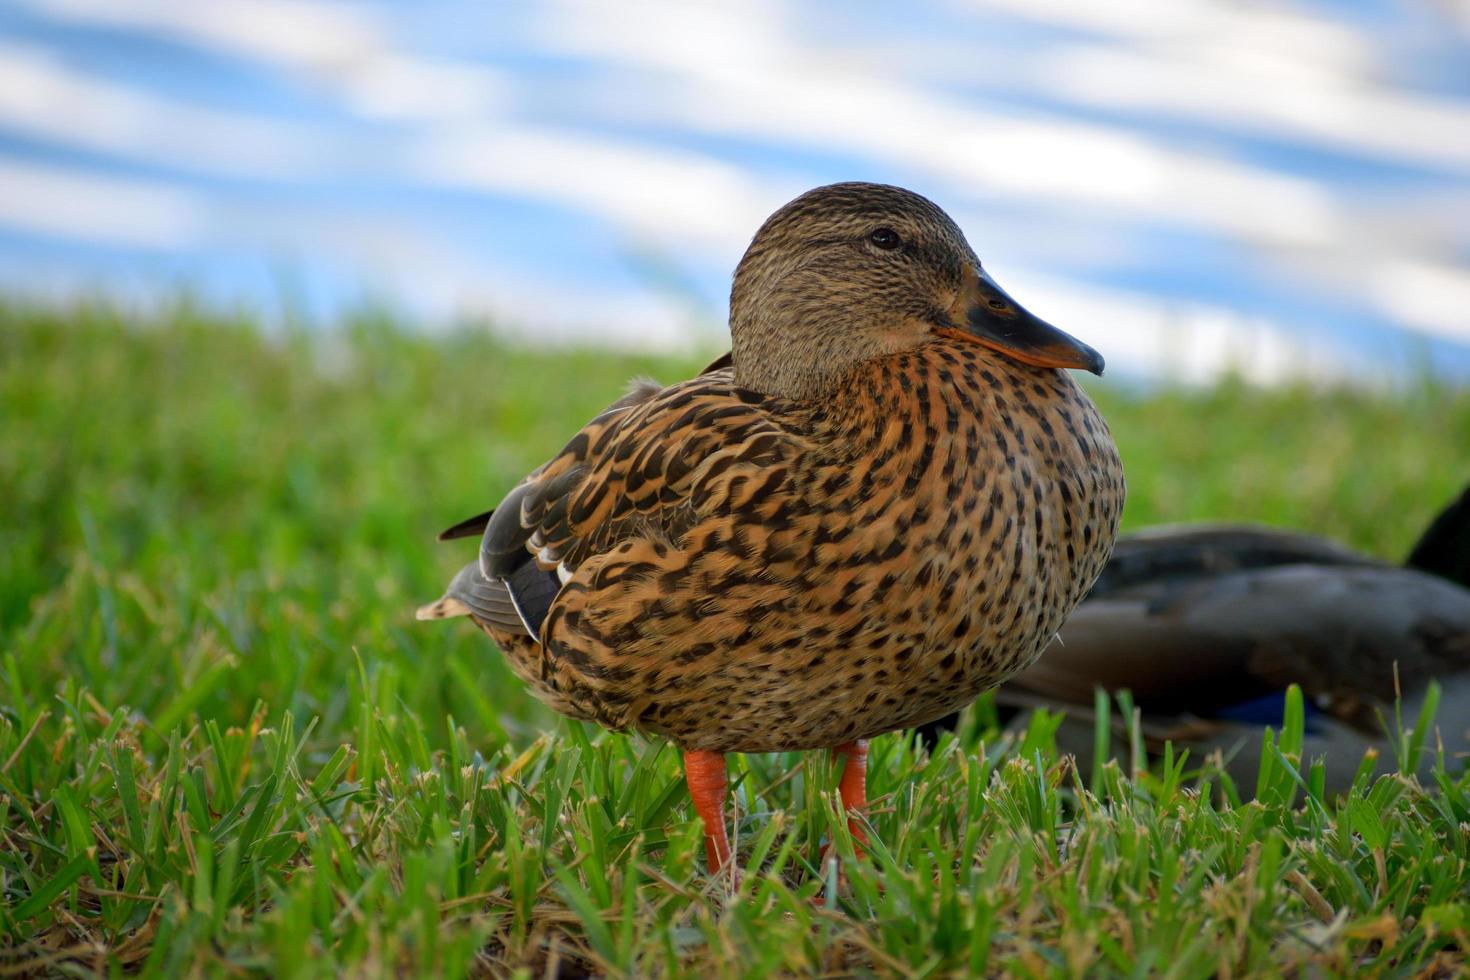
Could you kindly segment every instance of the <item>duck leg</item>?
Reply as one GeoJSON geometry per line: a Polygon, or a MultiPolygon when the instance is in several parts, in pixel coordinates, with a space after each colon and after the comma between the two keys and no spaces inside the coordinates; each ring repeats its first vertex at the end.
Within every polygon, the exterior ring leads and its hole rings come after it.
{"type": "Polygon", "coordinates": [[[685,751],[683,757],[688,788],[695,808],[704,823],[706,852],[710,873],[717,874],[731,862],[731,851],[724,819],[724,804],[728,789],[726,762],[723,753],[703,751],[685,751]]]}
{"type": "MultiPolygon", "coordinates": [[[[845,811],[852,813],[863,811],[867,807],[866,788],[868,745],[867,740],[859,740],[838,746],[832,750],[835,755],[842,755],[846,759],[839,785],[839,792],[845,811]]],[[[854,841],[856,853],[861,854],[867,841],[866,831],[860,821],[849,816],[849,828],[854,841]]]]}
{"type": "MultiPolygon", "coordinates": [[[[866,783],[868,744],[866,740],[858,740],[832,748],[833,757],[842,756],[845,761],[839,783],[839,794],[845,812],[849,814],[848,825],[853,840],[855,854],[862,856],[868,838],[864,826],[852,815],[866,809],[866,783]]],[[[820,863],[824,869],[830,859],[836,861],[835,840],[829,840],[822,849],[820,863]]],[[[845,886],[846,876],[839,862],[836,869],[839,890],[845,886]]],[[[824,902],[820,895],[813,900],[820,906],[824,902]]]]}

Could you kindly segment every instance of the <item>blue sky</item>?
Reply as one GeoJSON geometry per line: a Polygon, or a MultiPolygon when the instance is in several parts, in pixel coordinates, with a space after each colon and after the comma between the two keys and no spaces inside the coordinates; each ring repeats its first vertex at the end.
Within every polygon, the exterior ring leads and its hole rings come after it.
{"type": "Polygon", "coordinates": [[[585,338],[662,348],[719,345],[730,269],[764,215],[805,188],[844,178],[897,182],[931,196],[955,216],[992,272],[1024,304],[1100,348],[1121,374],[1205,380],[1228,368],[1256,377],[1412,378],[1424,367],[1470,382],[1470,9],[1424,0],[1289,3],[1278,0],[985,0],[919,3],[329,3],[318,0],[13,0],[0,7],[0,288],[62,298],[83,289],[145,302],[186,289],[212,302],[325,323],[366,303],[386,304],[431,329],[472,317],[547,343],[585,338]]]}

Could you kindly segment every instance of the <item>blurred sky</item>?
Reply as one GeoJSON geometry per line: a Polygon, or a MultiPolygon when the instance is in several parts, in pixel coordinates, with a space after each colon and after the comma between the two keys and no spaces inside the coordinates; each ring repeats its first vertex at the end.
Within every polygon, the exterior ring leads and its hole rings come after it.
{"type": "Polygon", "coordinates": [[[761,219],[803,189],[838,179],[901,183],[933,198],[955,216],[996,278],[1029,308],[1099,347],[1120,374],[1206,379],[1228,366],[1265,381],[1285,376],[1419,377],[1425,367],[1470,384],[1470,6],[1463,0],[992,0],[891,4],[842,2],[346,3],[288,0],[5,0],[0,5],[0,287],[62,297],[84,288],[144,300],[187,288],[210,301],[324,323],[367,302],[384,303],[430,326],[483,315],[538,339],[594,338],[659,347],[720,344],[730,271],[761,219]]]}

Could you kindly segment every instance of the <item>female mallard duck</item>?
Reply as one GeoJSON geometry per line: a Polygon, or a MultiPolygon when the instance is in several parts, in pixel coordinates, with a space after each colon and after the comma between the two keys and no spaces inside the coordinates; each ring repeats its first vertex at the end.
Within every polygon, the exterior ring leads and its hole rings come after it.
{"type": "Polygon", "coordinates": [[[493,638],[537,696],[570,717],[667,736],[683,750],[687,778],[714,871],[731,860],[724,824],[725,754],[831,748],[848,759],[839,790],[847,809],[865,805],[866,739],[952,712],[1034,659],[1104,567],[1125,495],[1120,463],[1105,422],[1064,368],[1103,369],[1097,352],[1023,310],[988,277],[954,221],[927,199],[895,187],[849,182],[811,190],[777,211],[760,228],[736,270],[731,297],[732,362],[665,389],[641,384],[578,432],[563,450],[517,485],[494,511],[451,528],[446,537],[483,532],[479,556],[419,618],[467,615],[493,638]]]}
{"type": "Polygon", "coordinates": [[[1159,528],[1120,538],[1106,569],[1041,660],[996,691],[997,707],[1006,718],[1037,705],[1068,712],[1058,742],[1085,764],[1091,760],[1093,690],[1129,690],[1140,711],[1142,732],[1151,749],[1169,740],[1198,758],[1220,751],[1237,785],[1253,786],[1259,762],[1262,724],[1280,724],[1284,690],[1293,682],[1301,687],[1309,705],[1303,758],[1324,758],[1327,789],[1346,790],[1368,750],[1378,750],[1380,771],[1395,761],[1381,724],[1400,694],[1406,723],[1412,723],[1432,679],[1444,688],[1436,723],[1450,757],[1470,753],[1470,495],[1469,490],[1435,519],[1402,567],[1390,565],[1313,536],[1268,528],[1208,525],[1159,528]]]}

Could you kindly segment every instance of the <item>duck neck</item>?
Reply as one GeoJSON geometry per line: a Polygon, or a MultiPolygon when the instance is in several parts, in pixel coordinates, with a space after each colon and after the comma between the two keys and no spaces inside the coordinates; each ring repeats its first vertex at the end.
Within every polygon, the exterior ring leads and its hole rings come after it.
{"type": "Polygon", "coordinates": [[[811,403],[813,425],[826,431],[831,447],[841,447],[841,452],[863,454],[877,449],[886,452],[895,452],[923,438],[928,429],[923,423],[923,415],[930,405],[914,396],[922,386],[922,352],[910,350],[862,362],[832,379],[820,400],[811,403]]]}
{"type": "Polygon", "coordinates": [[[732,318],[732,360],[736,382],[744,387],[797,402],[816,403],[830,396],[846,374],[857,365],[838,337],[835,324],[805,323],[795,326],[777,322],[761,312],[737,322],[732,318]]]}
{"type": "Polygon", "coordinates": [[[746,388],[798,402],[817,403],[827,398],[863,363],[912,344],[897,331],[883,329],[884,312],[852,301],[850,286],[778,252],[753,246],[739,265],[731,291],[729,322],[735,381],[746,388]]]}

